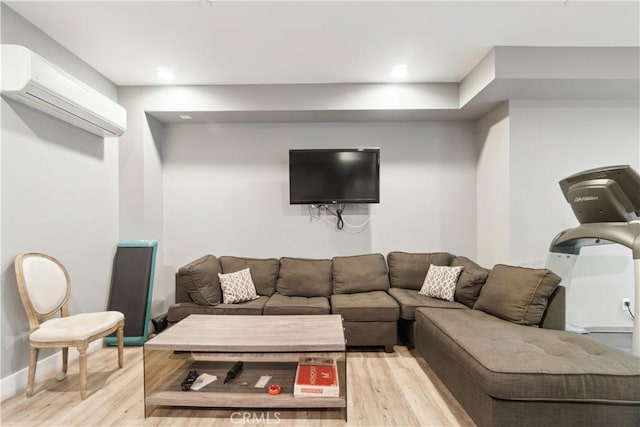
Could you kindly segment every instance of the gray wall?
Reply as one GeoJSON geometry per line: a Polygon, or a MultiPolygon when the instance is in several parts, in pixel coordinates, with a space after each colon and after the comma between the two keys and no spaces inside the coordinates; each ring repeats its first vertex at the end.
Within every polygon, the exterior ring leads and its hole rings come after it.
{"type": "MultiPolygon", "coordinates": [[[[32,251],[45,252],[59,259],[69,270],[72,282],[70,309],[73,313],[104,310],[107,305],[113,256],[118,239],[118,140],[114,138],[104,140],[45,114],[13,101],[1,98],[2,133],[1,158],[1,275],[1,373],[2,379],[26,367],[28,363],[28,321],[18,294],[13,264],[14,257],[21,252],[32,251]]],[[[7,44],[20,44],[29,48],[113,99],[118,89],[106,79],[2,3],[1,8],[1,42],[7,44]]],[[[41,359],[52,352],[43,351],[41,359]]]]}
{"type": "Polygon", "coordinates": [[[163,154],[163,197],[165,262],[174,269],[206,253],[260,257],[292,256],[330,258],[334,256],[398,250],[411,251],[449,251],[475,257],[475,192],[476,154],[474,125],[470,122],[451,121],[412,123],[291,123],[200,125],[175,125],[166,127],[163,154]],[[347,205],[344,218],[350,225],[359,225],[371,218],[365,227],[346,227],[337,232],[335,217],[324,214],[319,218],[311,217],[307,206],[289,204],[288,149],[317,148],[364,147],[380,147],[380,204],[347,205]]]}
{"type": "Polygon", "coordinates": [[[476,123],[476,134],[478,145],[478,158],[476,184],[477,192],[477,263],[489,267],[499,262],[506,262],[509,256],[509,235],[510,213],[509,191],[510,181],[509,172],[510,168],[509,153],[510,148],[509,119],[509,104],[505,102],[497,107],[476,123]]]}
{"type": "MultiPolygon", "coordinates": [[[[381,85],[340,85],[332,87],[330,99],[324,99],[322,90],[313,85],[262,88],[254,98],[246,87],[124,87],[119,89],[119,102],[128,110],[128,130],[120,140],[120,239],[156,239],[159,243],[152,311],[156,315],[173,302],[174,274],[177,268],[196,257],[209,252],[253,256],[303,256],[330,257],[335,255],[396,250],[448,250],[473,257],[475,253],[475,177],[476,149],[473,123],[460,121],[403,123],[356,122],[346,123],[278,123],[162,125],[144,112],[211,111],[239,109],[240,118],[253,110],[286,111],[326,105],[330,111],[338,100],[350,100],[342,108],[386,107],[378,104],[388,98],[375,96],[398,88],[381,85]],[[335,231],[335,224],[326,217],[319,221],[310,220],[306,207],[288,205],[287,150],[292,147],[321,147],[380,146],[382,150],[381,189],[382,204],[346,209],[347,221],[359,225],[371,212],[371,224],[359,230],[335,231]]],[[[413,102],[430,104],[431,97],[420,96],[426,89],[420,85],[402,89],[413,102]]]]}

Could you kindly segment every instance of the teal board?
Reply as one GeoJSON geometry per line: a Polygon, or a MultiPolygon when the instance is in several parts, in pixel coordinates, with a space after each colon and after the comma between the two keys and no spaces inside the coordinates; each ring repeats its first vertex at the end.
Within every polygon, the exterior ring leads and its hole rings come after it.
{"type": "MultiPolygon", "coordinates": [[[[124,344],[134,346],[143,345],[148,338],[152,299],[157,248],[157,242],[150,240],[126,240],[118,244],[114,260],[108,310],[120,311],[125,314],[124,344]]],[[[115,334],[104,338],[104,342],[109,345],[117,345],[117,340],[115,334]]]]}

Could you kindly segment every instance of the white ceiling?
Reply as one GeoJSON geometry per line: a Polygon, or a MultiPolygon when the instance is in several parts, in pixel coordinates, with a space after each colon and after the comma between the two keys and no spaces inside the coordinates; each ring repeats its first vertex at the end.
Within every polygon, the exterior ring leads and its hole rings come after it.
{"type": "Polygon", "coordinates": [[[170,84],[268,84],[390,82],[390,69],[397,63],[407,63],[409,71],[405,82],[459,82],[495,46],[640,46],[639,1],[524,1],[373,2],[355,1],[311,2],[307,1],[259,2],[204,0],[181,1],[103,2],[87,1],[58,2],[8,1],[8,5],[119,86],[164,84],[155,73],[158,67],[170,68],[176,77],[170,84]]]}

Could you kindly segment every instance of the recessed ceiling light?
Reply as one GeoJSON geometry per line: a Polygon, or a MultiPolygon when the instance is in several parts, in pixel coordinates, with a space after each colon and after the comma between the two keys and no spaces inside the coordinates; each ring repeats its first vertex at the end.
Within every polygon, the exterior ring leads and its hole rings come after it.
{"type": "Polygon", "coordinates": [[[159,67],[161,68],[157,68],[157,77],[164,81],[170,81],[174,79],[174,76],[172,71],[166,68],[159,67]]]}
{"type": "Polygon", "coordinates": [[[397,64],[392,68],[391,72],[391,76],[395,79],[400,79],[406,76],[408,71],[408,68],[406,64],[397,64]]]}
{"type": "Polygon", "coordinates": [[[179,118],[183,120],[191,120],[192,118],[192,116],[188,115],[179,115],[179,118]]]}

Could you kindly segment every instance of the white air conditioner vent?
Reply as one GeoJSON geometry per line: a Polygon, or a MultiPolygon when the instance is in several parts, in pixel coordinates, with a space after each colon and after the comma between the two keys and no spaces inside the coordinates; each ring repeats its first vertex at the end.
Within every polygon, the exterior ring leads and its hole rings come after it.
{"type": "Polygon", "coordinates": [[[99,92],[93,89],[26,48],[18,45],[1,45],[2,74],[1,89],[2,95],[9,97],[52,115],[97,135],[107,137],[122,135],[126,128],[126,109],[99,92]]]}

